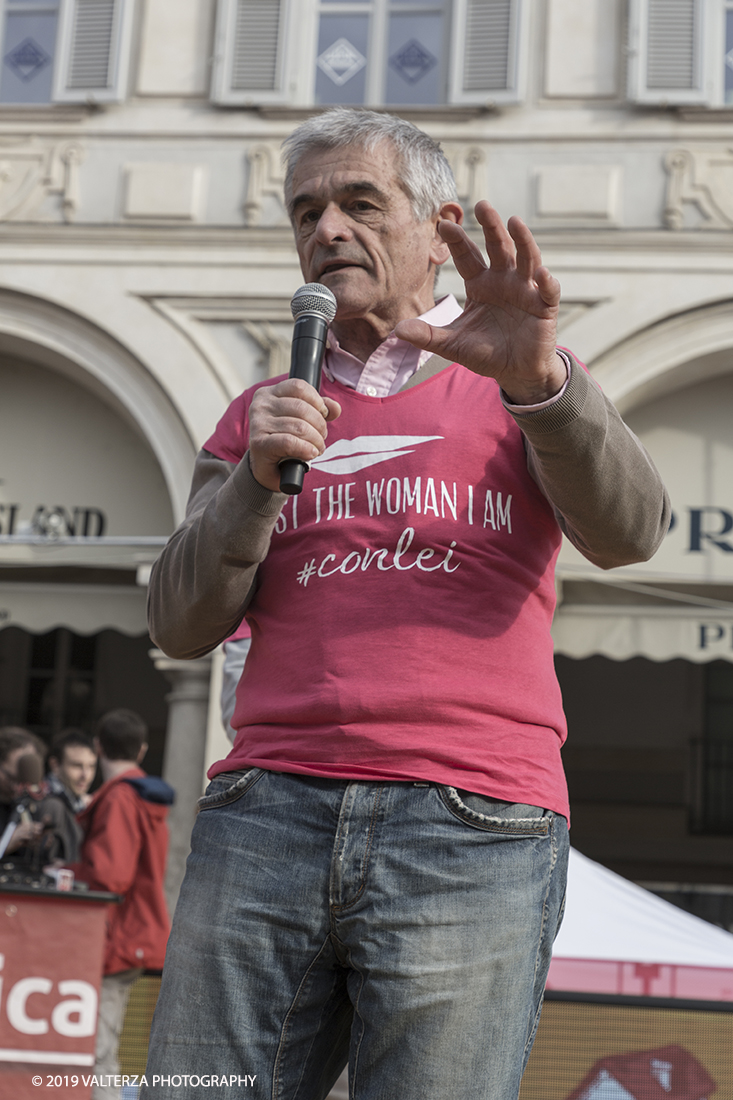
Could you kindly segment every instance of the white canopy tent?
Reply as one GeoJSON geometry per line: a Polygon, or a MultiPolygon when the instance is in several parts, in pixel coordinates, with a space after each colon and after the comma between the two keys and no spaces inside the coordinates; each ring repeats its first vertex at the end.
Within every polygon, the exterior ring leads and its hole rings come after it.
{"type": "Polygon", "coordinates": [[[555,943],[548,984],[550,990],[733,1002],[733,935],[677,908],[571,849],[566,909],[562,927],[555,943]]]}

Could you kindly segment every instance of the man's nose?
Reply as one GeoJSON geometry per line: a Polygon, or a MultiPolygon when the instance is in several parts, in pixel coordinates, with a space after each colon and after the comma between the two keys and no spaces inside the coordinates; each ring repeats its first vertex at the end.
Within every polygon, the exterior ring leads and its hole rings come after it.
{"type": "Polygon", "coordinates": [[[330,245],[336,241],[343,241],[352,240],[353,234],[349,218],[337,204],[331,202],[322,212],[317,224],[316,235],[319,243],[330,245]]]}

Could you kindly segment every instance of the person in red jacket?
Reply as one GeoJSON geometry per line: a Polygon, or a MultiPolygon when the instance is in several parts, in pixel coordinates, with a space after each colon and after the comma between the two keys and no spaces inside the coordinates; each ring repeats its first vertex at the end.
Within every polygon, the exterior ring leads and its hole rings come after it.
{"type": "MultiPolygon", "coordinates": [[[[94,889],[114,892],[123,896],[121,904],[110,907],[98,1023],[95,1075],[108,1077],[117,1074],[119,1041],[131,985],[143,971],[162,969],[170,924],[163,888],[168,845],[167,816],[175,791],[161,779],[147,775],[139,766],[147,750],[147,727],[142,718],[131,710],[118,709],[105,714],[97,725],[95,743],[104,782],[78,819],[85,833],[79,862],[71,865],[76,877],[94,889]]],[[[111,1100],[118,1095],[118,1089],[96,1086],[93,1100],[111,1100]]]]}

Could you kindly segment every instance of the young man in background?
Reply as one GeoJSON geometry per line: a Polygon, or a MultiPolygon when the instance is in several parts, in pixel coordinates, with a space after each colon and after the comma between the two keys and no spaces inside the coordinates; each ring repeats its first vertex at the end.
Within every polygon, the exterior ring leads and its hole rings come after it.
{"type": "MultiPolygon", "coordinates": [[[[119,708],[104,715],[97,724],[95,742],[104,781],[78,819],[84,832],[80,860],[71,866],[76,877],[93,888],[122,895],[121,904],[110,907],[98,1023],[95,1074],[114,1076],[118,1071],[119,1042],[131,985],[146,970],[162,969],[170,924],[163,888],[168,845],[167,814],[175,796],[172,788],[160,778],[148,776],[140,766],[147,750],[147,726],[140,716],[132,711],[119,708]]],[[[94,1100],[117,1100],[120,1091],[112,1087],[95,1087],[94,1100]]]]}

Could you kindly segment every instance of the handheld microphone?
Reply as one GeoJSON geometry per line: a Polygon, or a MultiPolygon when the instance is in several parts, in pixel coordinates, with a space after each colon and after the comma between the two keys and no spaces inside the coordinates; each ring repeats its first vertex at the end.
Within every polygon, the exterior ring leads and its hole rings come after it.
{"type": "MultiPolygon", "coordinates": [[[[310,283],[301,287],[292,298],[291,309],[295,322],[291,353],[291,363],[289,377],[302,379],[318,390],[320,386],[321,370],[326,344],[328,326],[334,318],[337,308],[336,298],[327,287],[319,283],[310,283]]],[[[302,490],[304,476],[309,464],[297,459],[284,459],[280,464],[280,491],[289,495],[299,494],[302,490]]]]}

